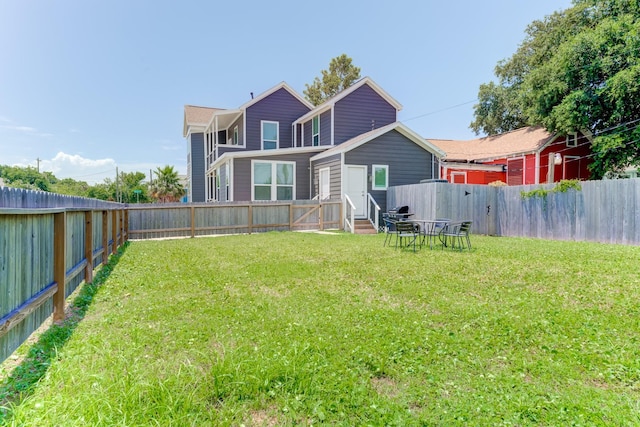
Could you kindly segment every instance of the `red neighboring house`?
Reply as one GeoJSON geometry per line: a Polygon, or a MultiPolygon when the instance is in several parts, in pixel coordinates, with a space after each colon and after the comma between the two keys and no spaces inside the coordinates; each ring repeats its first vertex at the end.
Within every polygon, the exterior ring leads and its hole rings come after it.
{"type": "Polygon", "coordinates": [[[579,132],[564,136],[553,134],[540,127],[526,127],[502,134],[466,141],[428,139],[428,141],[446,153],[440,164],[440,176],[452,183],[477,184],[488,184],[495,181],[501,181],[510,185],[539,184],[557,182],[563,179],[576,179],[585,180],[589,178],[588,165],[591,161],[591,137],[579,132]]]}

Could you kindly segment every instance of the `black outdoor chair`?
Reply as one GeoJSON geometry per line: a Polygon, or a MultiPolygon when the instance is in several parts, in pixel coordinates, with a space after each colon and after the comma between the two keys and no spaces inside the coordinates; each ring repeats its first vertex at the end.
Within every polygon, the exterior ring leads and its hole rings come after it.
{"type": "MultiPolygon", "coordinates": [[[[382,246],[390,245],[392,237],[396,234],[396,220],[391,219],[388,213],[383,213],[382,216],[383,224],[385,235],[385,240],[382,246]]],[[[397,236],[396,238],[396,247],[397,245],[397,236]]]]}
{"type": "Polygon", "coordinates": [[[409,221],[399,221],[395,223],[396,229],[396,248],[399,242],[401,248],[406,247],[413,245],[414,253],[416,250],[416,242],[420,236],[420,228],[419,224],[409,221]]]}
{"type": "Polygon", "coordinates": [[[458,222],[453,222],[448,224],[445,230],[441,233],[443,240],[443,247],[450,245],[452,249],[456,249],[456,245],[461,252],[465,247],[466,242],[466,247],[470,252],[471,248],[471,244],[469,234],[472,223],[472,221],[460,221],[458,222]]]}

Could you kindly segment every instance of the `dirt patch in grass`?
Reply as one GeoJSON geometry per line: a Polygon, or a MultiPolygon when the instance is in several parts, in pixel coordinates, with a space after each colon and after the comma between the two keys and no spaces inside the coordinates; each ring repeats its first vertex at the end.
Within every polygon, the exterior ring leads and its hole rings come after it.
{"type": "Polygon", "coordinates": [[[400,388],[397,382],[393,379],[387,376],[383,376],[381,377],[375,377],[371,379],[372,386],[377,393],[382,396],[389,398],[397,398],[400,394],[400,388]]]}
{"type": "Polygon", "coordinates": [[[248,425],[252,426],[261,427],[273,427],[281,424],[278,419],[274,414],[273,416],[273,410],[260,409],[262,410],[253,410],[248,413],[249,419],[248,425]]]}

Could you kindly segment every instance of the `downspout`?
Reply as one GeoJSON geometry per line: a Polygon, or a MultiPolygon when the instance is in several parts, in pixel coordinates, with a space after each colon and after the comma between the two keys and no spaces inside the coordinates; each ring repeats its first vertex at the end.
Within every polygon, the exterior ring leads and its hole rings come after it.
{"type": "Polygon", "coordinates": [[[535,174],[534,184],[536,184],[536,185],[540,183],[540,170],[541,172],[540,165],[540,151],[536,151],[534,168],[535,174]]]}

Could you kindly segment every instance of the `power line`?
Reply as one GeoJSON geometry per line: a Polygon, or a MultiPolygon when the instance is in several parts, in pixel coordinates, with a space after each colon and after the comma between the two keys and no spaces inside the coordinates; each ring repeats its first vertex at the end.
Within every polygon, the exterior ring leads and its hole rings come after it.
{"type": "Polygon", "coordinates": [[[466,105],[470,104],[479,100],[475,99],[466,102],[447,107],[437,110],[426,113],[406,119],[400,122],[405,123],[412,120],[424,117],[442,112],[446,111],[466,105]]]}

